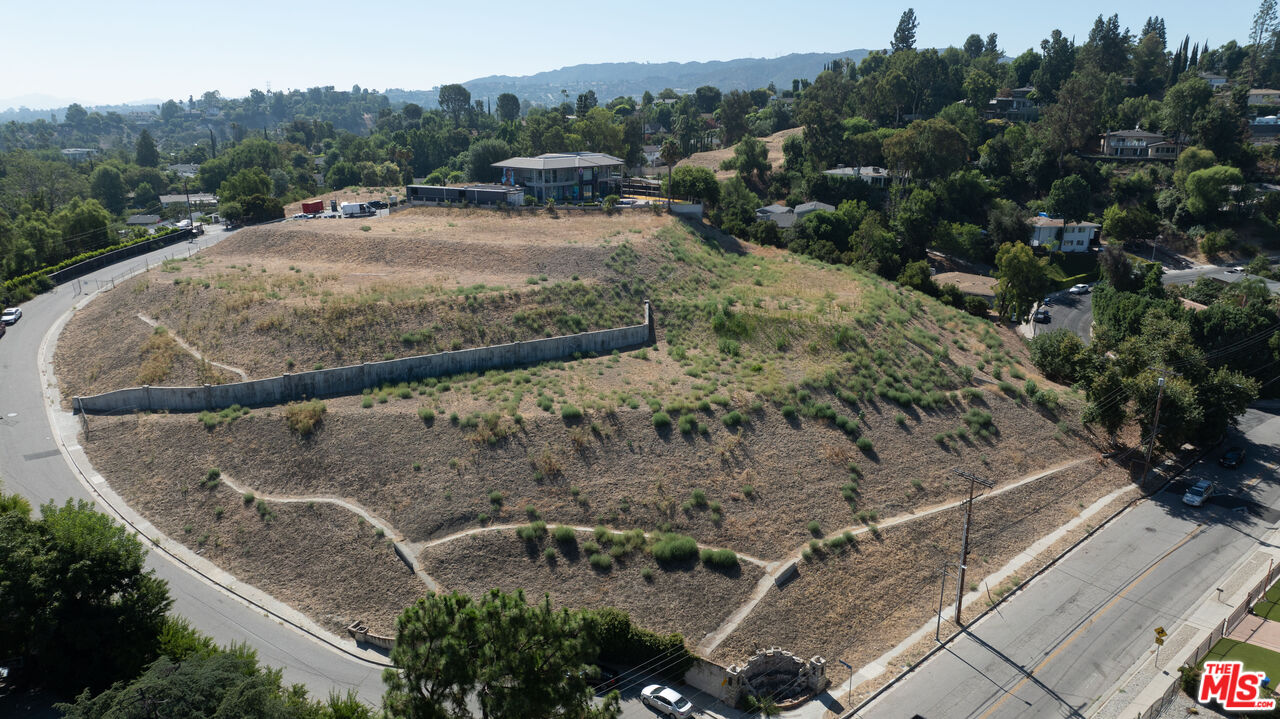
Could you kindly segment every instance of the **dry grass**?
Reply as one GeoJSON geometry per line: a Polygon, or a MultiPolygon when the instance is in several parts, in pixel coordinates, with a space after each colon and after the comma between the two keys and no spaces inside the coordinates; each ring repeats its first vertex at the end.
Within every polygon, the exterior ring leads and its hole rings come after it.
{"type": "MultiPolygon", "coordinates": [[[[676,163],[677,167],[686,165],[711,169],[720,181],[732,177],[735,171],[727,170],[720,170],[720,166],[723,161],[733,156],[733,146],[723,149],[696,153],[676,163]]],[[[764,142],[768,151],[768,160],[775,170],[781,167],[785,159],[782,150],[782,145],[786,137],[803,133],[803,128],[789,128],[760,139],[764,142]]]]}
{"type": "MultiPolygon", "coordinates": [[[[371,200],[386,200],[393,195],[403,199],[405,189],[402,185],[393,187],[352,187],[330,192],[307,198],[308,201],[317,200],[323,201],[324,211],[330,211],[330,200],[335,200],[340,205],[345,202],[365,202],[371,200]]],[[[285,206],[285,217],[291,217],[302,212],[302,200],[285,206]]]]}

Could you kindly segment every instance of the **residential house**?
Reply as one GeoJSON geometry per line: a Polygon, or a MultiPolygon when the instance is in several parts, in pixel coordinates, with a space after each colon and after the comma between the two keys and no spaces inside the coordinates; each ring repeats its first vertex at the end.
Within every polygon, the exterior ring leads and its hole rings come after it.
{"type": "Polygon", "coordinates": [[[1215,90],[1228,84],[1228,78],[1224,76],[1206,72],[1198,73],[1198,77],[1209,83],[1211,89],[1215,90]]]}
{"type": "Polygon", "coordinates": [[[147,111],[131,111],[126,113],[125,117],[130,123],[143,125],[148,124],[152,124],[158,121],[159,117],[156,113],[147,111]]]}
{"type": "Polygon", "coordinates": [[[1051,218],[1041,212],[1038,216],[1029,218],[1028,222],[1032,228],[1031,247],[1043,247],[1052,251],[1071,252],[1088,252],[1092,242],[1096,239],[1101,228],[1100,224],[1089,222],[1078,222],[1066,223],[1062,218],[1051,218]]]}
{"type": "Polygon", "coordinates": [[[148,214],[135,214],[126,219],[126,226],[140,226],[147,227],[157,225],[161,220],[160,215],[148,214]]]}
{"type": "Polygon", "coordinates": [[[820,211],[834,212],[836,208],[831,205],[816,201],[799,204],[794,208],[776,204],[758,208],[755,213],[757,221],[771,221],[784,229],[791,226],[813,212],[820,211]]]}
{"type": "Polygon", "coordinates": [[[661,145],[642,145],[642,153],[644,160],[644,164],[650,166],[655,166],[662,163],[661,156],[661,145]]]}
{"type": "Polygon", "coordinates": [[[209,193],[183,193],[181,194],[163,194],[159,195],[159,200],[162,205],[167,206],[173,204],[185,204],[189,199],[191,206],[213,206],[217,204],[218,200],[215,194],[209,193]]]}
{"type": "Polygon", "coordinates": [[[512,206],[517,207],[523,205],[525,194],[523,190],[504,185],[486,184],[479,184],[462,187],[436,186],[430,185],[406,185],[406,201],[411,205],[436,205],[450,203],[465,203],[483,206],[512,206]]]}
{"type": "Polygon", "coordinates": [[[823,171],[824,174],[832,177],[862,181],[877,187],[888,187],[894,180],[887,168],[872,166],[847,167],[842,164],[833,169],[823,171]]]}
{"type": "Polygon", "coordinates": [[[178,164],[169,164],[166,169],[177,174],[181,177],[190,178],[194,178],[198,175],[199,164],[189,163],[182,163],[178,164]]]}
{"type": "Polygon", "coordinates": [[[1247,98],[1247,104],[1250,106],[1273,107],[1280,106],[1280,90],[1266,89],[1250,89],[1247,98]]]}
{"type": "Polygon", "coordinates": [[[74,164],[97,155],[99,151],[95,148],[67,148],[60,151],[65,159],[74,164]]]}
{"type": "Polygon", "coordinates": [[[1000,95],[989,101],[987,106],[982,112],[984,119],[1002,119],[1010,121],[1033,121],[1039,117],[1039,109],[1035,102],[1030,99],[1029,94],[1034,91],[1033,87],[1027,86],[1010,90],[1007,95],[1000,95]]]}
{"type": "Polygon", "coordinates": [[[1176,160],[1182,149],[1180,144],[1161,134],[1136,129],[1107,132],[1103,135],[1100,148],[1103,155],[1110,157],[1135,159],[1176,160]]]}
{"type": "Polygon", "coordinates": [[[594,152],[545,153],[534,158],[514,157],[491,165],[502,170],[501,185],[520,187],[540,204],[552,198],[557,202],[594,202],[610,194],[619,194],[625,161],[610,155],[594,152]]]}

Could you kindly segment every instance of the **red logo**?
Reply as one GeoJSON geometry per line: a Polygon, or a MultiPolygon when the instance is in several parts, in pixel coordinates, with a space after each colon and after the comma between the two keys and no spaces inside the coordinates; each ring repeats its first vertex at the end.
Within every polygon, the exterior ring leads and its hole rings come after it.
{"type": "Polygon", "coordinates": [[[1262,699],[1260,687],[1265,676],[1264,672],[1244,671],[1242,662],[1236,661],[1205,661],[1197,699],[1201,703],[1216,701],[1227,711],[1250,711],[1273,710],[1276,706],[1276,699],[1262,699]]]}

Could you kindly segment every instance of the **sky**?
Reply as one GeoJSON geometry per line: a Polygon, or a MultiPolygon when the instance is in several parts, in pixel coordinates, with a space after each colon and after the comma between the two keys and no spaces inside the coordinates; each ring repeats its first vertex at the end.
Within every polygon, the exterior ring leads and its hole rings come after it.
{"type": "Polygon", "coordinates": [[[227,97],[245,96],[250,88],[284,90],[318,86],[419,89],[496,74],[525,75],[581,63],[699,61],[887,47],[903,10],[913,6],[919,21],[917,47],[959,46],[970,33],[998,33],[1001,48],[1011,57],[1038,45],[1055,27],[1083,43],[1096,15],[1118,13],[1122,24],[1136,33],[1153,11],[1165,18],[1170,44],[1189,34],[1216,47],[1230,39],[1244,42],[1258,4],[1252,0],[1131,2],[1126,0],[1011,1],[913,0],[895,3],[848,0],[828,2],[758,2],[754,0],[699,0],[695,2],[563,3],[493,0],[486,3],[443,1],[372,3],[314,0],[304,3],[234,0],[212,3],[60,0],[56,3],[8,2],[0,29],[0,110],[36,96],[87,104],[118,104],[147,99],[181,99],[215,89],[227,97]]]}

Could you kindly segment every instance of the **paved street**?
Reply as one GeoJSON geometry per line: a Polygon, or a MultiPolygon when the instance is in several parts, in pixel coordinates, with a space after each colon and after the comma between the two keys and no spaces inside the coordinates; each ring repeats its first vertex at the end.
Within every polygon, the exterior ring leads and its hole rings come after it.
{"type": "Polygon", "coordinates": [[[1199,599],[1239,560],[1258,545],[1264,533],[1280,521],[1280,485],[1273,472],[1280,458],[1280,417],[1251,408],[1242,419],[1243,439],[1236,434],[1170,487],[1120,517],[997,611],[974,625],[922,667],[857,715],[867,719],[1029,717],[1085,717],[1115,682],[1152,648],[1153,629],[1160,625],[1173,633],[1198,606],[1199,599]],[[1204,476],[1219,482],[1223,492],[1198,509],[1184,505],[1180,499],[1188,484],[1204,476]],[[1218,467],[1215,459],[1230,443],[1242,443],[1250,450],[1245,464],[1235,471],[1218,467]]]}
{"type": "Polygon", "coordinates": [[[1075,333],[1087,343],[1091,340],[1092,311],[1091,294],[1073,295],[1066,291],[1060,291],[1049,296],[1053,302],[1046,307],[1050,313],[1050,322],[1046,323],[1033,322],[1034,334],[1037,335],[1058,329],[1065,328],[1075,333]]]}
{"type": "MultiPolygon", "coordinates": [[[[38,347],[48,328],[78,299],[68,284],[23,304],[24,317],[0,339],[0,474],[6,492],[18,492],[37,505],[51,500],[90,499],[56,446],[45,412],[37,363],[38,347]]],[[[185,570],[165,555],[152,550],[147,564],[169,583],[175,611],[221,643],[248,642],[265,664],[283,668],[285,683],[304,683],[316,697],[326,697],[330,691],[358,690],[363,699],[377,705],[382,693],[379,667],[337,651],[281,623],[185,570]]],[[[96,288],[95,279],[107,279],[147,260],[137,257],[94,273],[80,281],[89,288],[96,288]]],[[[188,250],[185,242],[146,255],[152,265],[165,255],[188,250]]],[[[227,235],[214,225],[201,243],[208,245],[227,235]]]]}

